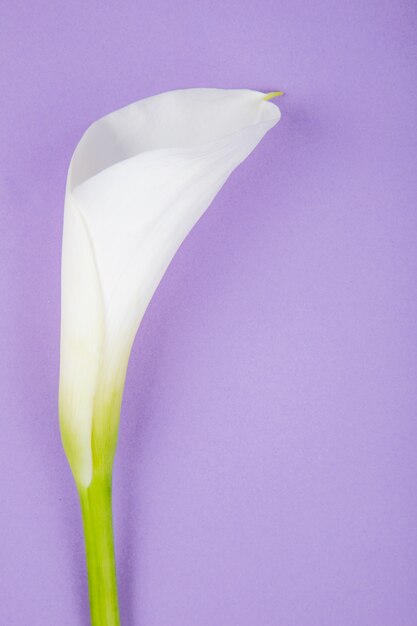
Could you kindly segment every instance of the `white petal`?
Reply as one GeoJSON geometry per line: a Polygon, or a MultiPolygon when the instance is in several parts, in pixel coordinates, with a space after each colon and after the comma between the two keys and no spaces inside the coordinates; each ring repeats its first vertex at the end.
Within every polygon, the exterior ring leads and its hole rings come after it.
{"type": "Polygon", "coordinates": [[[72,197],[68,196],[66,200],[64,226],[62,261],[61,348],[60,385],[59,397],[61,430],[64,447],[77,483],[89,485],[92,470],[91,447],[91,435],[94,399],[104,341],[104,310],[100,284],[97,271],[92,243],[82,215],[75,204],[72,197]]]}
{"type": "Polygon", "coordinates": [[[273,103],[264,101],[262,93],[246,90],[191,89],[171,92],[137,102],[96,122],[85,135],[74,156],[71,183],[72,194],[84,215],[93,240],[106,312],[106,362],[111,378],[118,369],[123,377],[132,341],[145,310],[173,255],[236,166],[247,157],[264,135],[280,118],[279,110],[273,103]],[[94,145],[100,144],[99,161],[94,145]]]}
{"type": "Polygon", "coordinates": [[[70,443],[65,446],[77,481],[88,484],[91,473],[91,441],[94,407],[104,407],[115,390],[122,389],[132,341],[152,295],[179,246],[209,205],[232,171],[248,156],[265,134],[280,118],[279,109],[259,92],[243,90],[190,89],[166,93],[134,103],[94,123],[83,136],[73,156],[68,177],[63,256],[63,303],[61,377],[61,423],[70,443]]]}

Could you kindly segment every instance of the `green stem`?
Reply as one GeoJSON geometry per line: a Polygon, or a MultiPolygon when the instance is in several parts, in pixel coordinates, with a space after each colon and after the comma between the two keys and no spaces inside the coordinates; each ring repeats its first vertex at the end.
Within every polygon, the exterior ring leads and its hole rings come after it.
{"type": "Polygon", "coordinates": [[[111,488],[111,472],[103,475],[93,475],[93,479],[88,488],[79,487],[79,491],[84,529],[91,615],[92,626],[120,626],[118,602],[112,519],[111,488]]]}

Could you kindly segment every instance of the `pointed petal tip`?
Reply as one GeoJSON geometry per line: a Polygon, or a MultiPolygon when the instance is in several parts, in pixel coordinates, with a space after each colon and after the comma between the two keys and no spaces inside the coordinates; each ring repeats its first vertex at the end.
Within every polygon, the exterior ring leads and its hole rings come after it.
{"type": "Polygon", "coordinates": [[[281,91],[274,91],[266,94],[265,95],[263,98],[263,100],[268,101],[276,97],[283,96],[285,92],[281,91]]]}

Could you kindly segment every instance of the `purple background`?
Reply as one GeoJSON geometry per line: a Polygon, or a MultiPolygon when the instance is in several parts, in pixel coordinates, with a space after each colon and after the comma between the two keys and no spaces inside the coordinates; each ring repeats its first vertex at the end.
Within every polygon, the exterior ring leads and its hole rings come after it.
{"type": "Polygon", "coordinates": [[[411,626],[417,624],[416,372],[417,160],[417,6],[414,0],[284,0],[108,2],[13,1],[1,4],[1,124],[0,184],[1,237],[0,622],[9,626],[88,626],[88,610],[82,533],[76,492],[61,447],[57,419],[60,259],[64,188],[69,159],[82,132],[94,119],[139,98],[180,87],[207,86],[285,90],[282,121],[232,177],[180,250],[153,299],[137,337],[128,373],[114,483],[116,537],[123,626],[411,626]]]}

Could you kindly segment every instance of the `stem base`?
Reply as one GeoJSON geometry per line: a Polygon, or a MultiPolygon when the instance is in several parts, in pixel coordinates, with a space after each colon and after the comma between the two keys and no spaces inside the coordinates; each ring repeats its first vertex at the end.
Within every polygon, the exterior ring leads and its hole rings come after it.
{"type": "Polygon", "coordinates": [[[92,626],[120,626],[118,601],[112,518],[112,482],[111,475],[94,475],[88,488],[79,487],[79,492],[85,538],[91,617],[92,626]]]}

